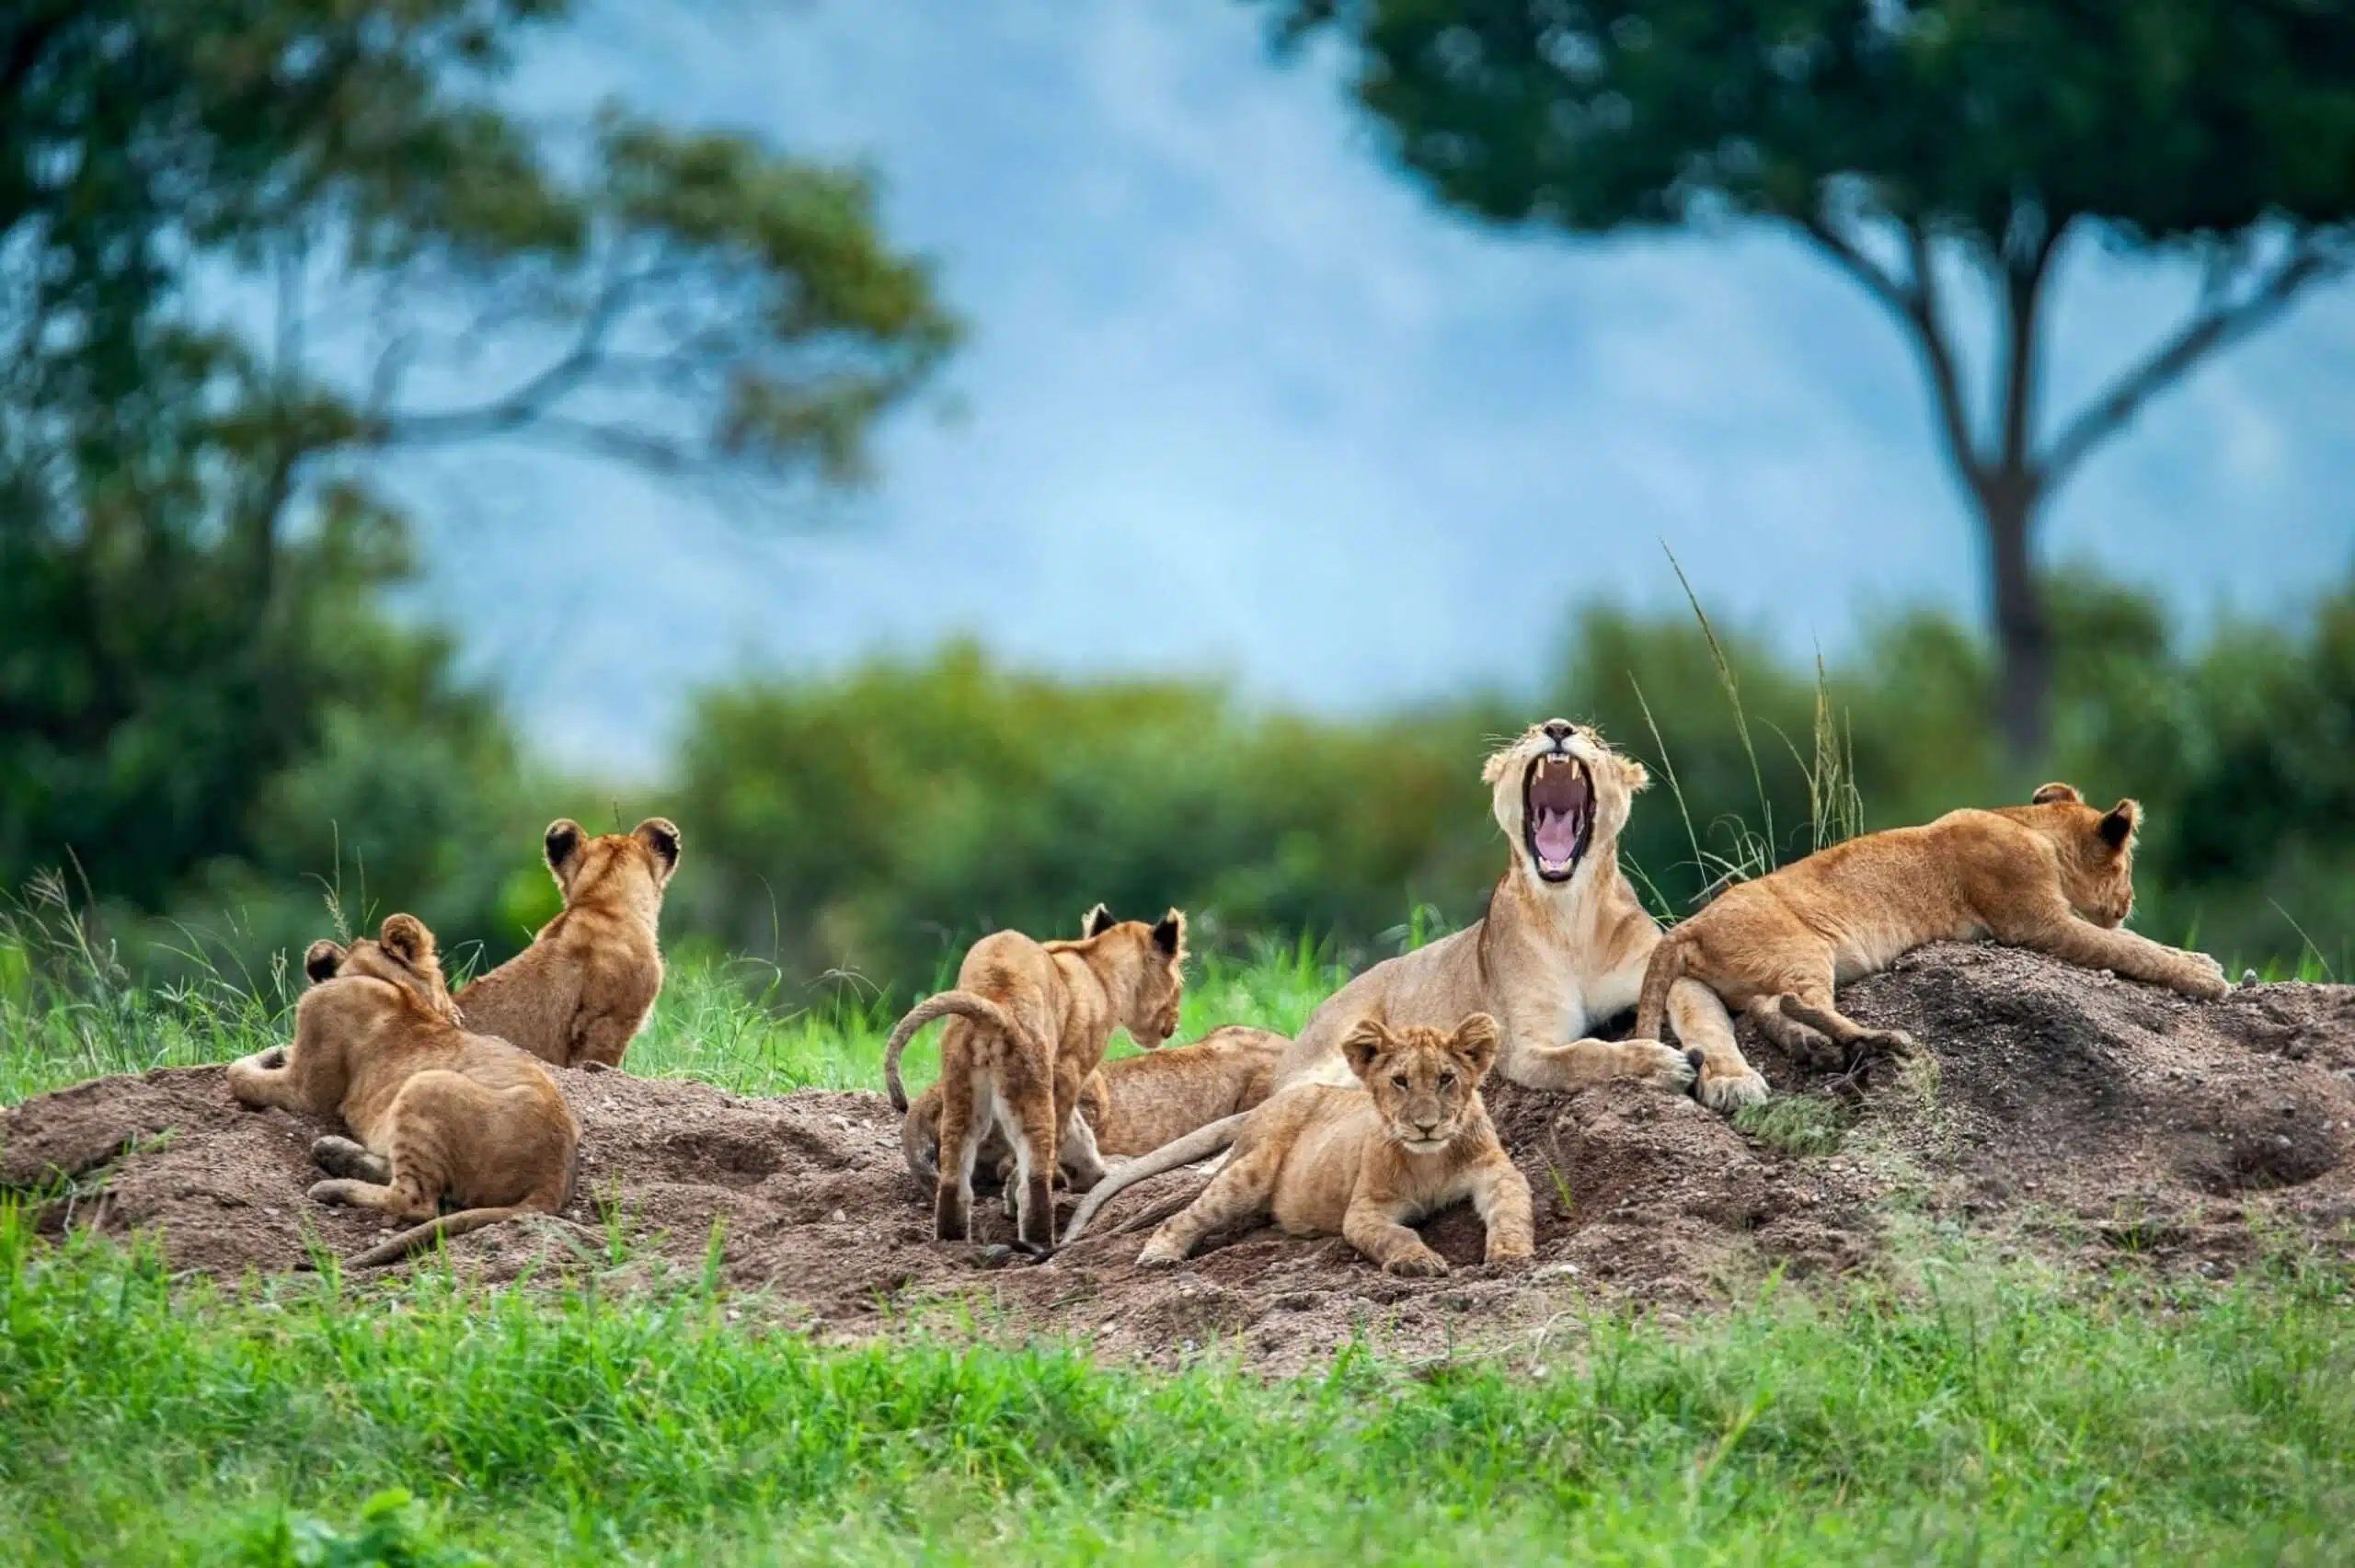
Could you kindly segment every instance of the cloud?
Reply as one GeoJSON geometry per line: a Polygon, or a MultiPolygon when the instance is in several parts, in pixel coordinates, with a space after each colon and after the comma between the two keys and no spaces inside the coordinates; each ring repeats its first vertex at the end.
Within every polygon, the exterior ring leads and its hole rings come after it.
{"type": "MultiPolygon", "coordinates": [[[[1864,293],[1789,239],[1757,231],[1582,245],[1479,228],[1442,212],[1387,168],[1326,61],[1277,68],[1247,6],[1089,6],[1005,0],[990,6],[680,9],[607,6],[532,60],[518,97],[534,114],[576,116],[609,93],[676,119],[752,127],[799,151],[875,160],[893,235],[939,258],[945,290],[978,330],[950,378],[966,418],[904,417],[886,434],[880,490],[832,509],[833,532],[809,540],[788,520],[715,521],[700,499],[574,463],[513,452],[404,470],[405,484],[466,494],[471,521],[444,526],[431,596],[510,686],[538,736],[570,760],[652,768],[690,686],[752,668],[818,669],[973,630],[1009,658],[1060,670],[1174,669],[1231,674],[1259,696],[1346,713],[1478,682],[1525,682],[1549,661],[1567,604],[1595,595],[1666,607],[1678,598],[1660,546],[1670,544],[1713,609],[1801,648],[1841,646],[1859,608],[1920,601],[1975,603],[1977,550],[1904,341],[1864,293]],[[518,654],[582,624],[615,628],[557,661],[518,654]]],[[[2191,604],[2279,605],[2347,564],[2347,415],[2355,367],[2355,298],[2342,289],[2165,398],[2062,494],[2048,522],[2052,555],[2091,555],[2191,604]]],[[[2051,363],[2056,407],[2084,396],[2182,306],[2186,275],[2084,250],[2066,269],[2051,363]]]]}

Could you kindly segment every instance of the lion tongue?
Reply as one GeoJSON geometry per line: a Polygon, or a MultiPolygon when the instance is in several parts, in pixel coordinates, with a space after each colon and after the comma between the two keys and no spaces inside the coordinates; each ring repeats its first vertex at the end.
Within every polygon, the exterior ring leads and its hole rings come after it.
{"type": "Polygon", "coordinates": [[[1566,865],[1576,852],[1581,825],[1580,813],[1573,809],[1561,809],[1542,806],[1538,808],[1534,841],[1539,855],[1550,866],[1566,865]]]}

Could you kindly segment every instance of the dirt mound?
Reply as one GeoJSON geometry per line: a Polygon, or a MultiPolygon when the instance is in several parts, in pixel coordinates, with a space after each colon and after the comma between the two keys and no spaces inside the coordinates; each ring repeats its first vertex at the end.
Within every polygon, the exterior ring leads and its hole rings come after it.
{"type": "MultiPolygon", "coordinates": [[[[1425,1235],[1458,1269],[1440,1281],[1392,1280],[1338,1241],[1297,1242],[1263,1229],[1226,1240],[1173,1276],[1135,1269],[1140,1224],[1192,1193],[1200,1179],[1183,1172],[1143,1184],[1110,1205],[1094,1234],[1041,1266],[1008,1265],[1003,1246],[933,1244],[928,1201],[901,1164],[896,1119],[879,1094],[806,1092],[776,1099],[742,1099],[697,1083],[569,1072],[558,1075],[584,1127],[582,1189],[565,1218],[491,1229],[454,1244],[461,1265],[496,1281],[533,1269],[702,1269],[718,1220],[727,1283],[766,1291],[824,1333],[866,1333],[946,1299],[1027,1328],[1089,1335],[1108,1353],[1164,1360],[1214,1339],[1238,1341],[1255,1362],[1278,1370],[1319,1359],[1361,1329],[1404,1354],[1509,1333],[1596,1296],[1635,1298],[1677,1310],[1710,1301],[1771,1266],[1805,1276],[1868,1265],[1896,1222],[1953,1219],[2056,1250],[2130,1248],[2169,1264],[2214,1268],[2248,1255],[2258,1229],[2291,1230],[2345,1247],[2355,1202],[2355,987],[2252,986],[2206,1004],[2005,948],[1948,945],[1927,949],[1843,993],[1843,1007],[1864,1023],[1909,1030],[1928,1050],[1911,1067],[1882,1067],[1860,1093],[1801,1070],[1755,1037],[1743,1044],[1780,1097],[1768,1125],[1745,1134],[1690,1100],[1628,1084],[1560,1095],[1495,1084],[1491,1112],[1536,1193],[1537,1264],[1507,1269],[1480,1265],[1481,1227],[1467,1209],[1439,1218],[1425,1235]]],[[[235,1106],[216,1067],[86,1083],[0,1113],[0,1186],[48,1190],[43,1225],[156,1231],[173,1266],[228,1276],[296,1267],[313,1244],[347,1255],[378,1236],[381,1220],[309,1203],[311,1124],[235,1106]]],[[[994,1202],[979,1210],[994,1236],[1011,1230],[994,1202]]]]}

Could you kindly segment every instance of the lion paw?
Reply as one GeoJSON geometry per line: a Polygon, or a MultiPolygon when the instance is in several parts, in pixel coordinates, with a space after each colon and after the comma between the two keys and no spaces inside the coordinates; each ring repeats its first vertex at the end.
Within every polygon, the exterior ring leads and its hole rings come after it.
{"type": "Polygon", "coordinates": [[[1136,1260],[1138,1267],[1157,1269],[1176,1267],[1185,1260],[1182,1250],[1156,1236],[1146,1244],[1136,1260]]]}
{"type": "Polygon", "coordinates": [[[1686,1054],[1658,1041],[1636,1039],[1622,1042],[1628,1075],[1640,1078],[1673,1091],[1682,1091],[1690,1087],[1696,1079],[1696,1069],[1686,1054]]]}
{"type": "Polygon", "coordinates": [[[1534,1247],[1528,1242],[1490,1242],[1485,1253],[1483,1262],[1490,1265],[1528,1261],[1534,1254],[1534,1247]]]}
{"type": "Polygon", "coordinates": [[[1450,1269],[1446,1260],[1426,1246],[1391,1258],[1384,1265],[1384,1272],[1396,1276],[1409,1277],[1436,1277],[1447,1275],[1450,1269]]]}
{"type": "Polygon", "coordinates": [[[2187,954],[2188,961],[2182,975],[2177,978],[2175,988],[2184,993],[2201,1000],[2216,1000],[2227,995],[2231,988],[2220,963],[2207,954],[2187,954]]]}
{"type": "Polygon", "coordinates": [[[1731,1115],[1747,1106],[1764,1103],[1769,1097],[1770,1091],[1765,1080],[1755,1070],[1745,1066],[1740,1072],[1711,1074],[1705,1066],[1696,1088],[1697,1096],[1706,1107],[1719,1114],[1731,1115]]]}

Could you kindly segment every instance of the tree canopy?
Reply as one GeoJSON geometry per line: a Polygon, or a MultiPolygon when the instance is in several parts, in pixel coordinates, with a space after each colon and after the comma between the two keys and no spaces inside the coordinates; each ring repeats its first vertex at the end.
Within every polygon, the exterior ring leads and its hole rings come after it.
{"type": "Polygon", "coordinates": [[[1355,50],[1354,95],[1388,130],[1395,156],[1445,202],[1486,218],[1586,235],[1752,218],[1784,223],[1860,282],[1901,326],[1919,353],[1943,445],[1984,529],[2004,671],[1999,713],[2018,758],[2041,750],[2051,682],[2051,634],[2032,561],[2033,526],[2051,493],[2153,397],[2211,355],[2276,318],[2298,293],[2355,263],[2355,13],[2331,0],[1262,0],[1286,44],[1328,29],[1355,50]],[[2208,281],[2194,310],[2080,408],[2047,411],[2039,361],[2050,278],[2065,244],[2096,229],[2117,244],[2198,256],[2208,281]],[[1976,273],[1994,304],[1993,385],[1976,398],[1967,384],[1960,315],[1942,289],[1942,256],[1976,273]]]}
{"type": "Polygon", "coordinates": [[[557,443],[667,475],[836,483],[859,477],[874,422],[920,387],[956,340],[925,263],[886,240],[867,173],[796,157],[746,134],[661,124],[611,105],[591,125],[547,130],[521,121],[499,97],[522,45],[570,14],[565,0],[228,0],[199,6],[18,0],[0,18],[0,885],[61,847],[112,846],[96,881],[146,899],[200,857],[234,852],[247,836],[227,823],[275,773],[319,743],[329,687],[352,698],[364,673],[321,644],[327,624],[367,613],[364,590],[400,568],[400,519],[368,487],[376,453],[495,435],[557,443]]]}

